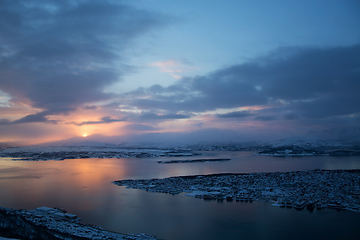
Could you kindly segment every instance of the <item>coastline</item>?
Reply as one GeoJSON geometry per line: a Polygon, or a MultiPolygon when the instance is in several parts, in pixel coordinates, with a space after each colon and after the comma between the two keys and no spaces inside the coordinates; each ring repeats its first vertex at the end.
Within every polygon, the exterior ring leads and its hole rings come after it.
{"type": "Polygon", "coordinates": [[[307,171],[282,172],[260,173],[227,173],[204,175],[198,175],[174,177],[159,179],[121,180],[112,182],[116,185],[153,192],[173,194],[186,193],[186,195],[206,200],[229,201],[261,201],[272,202],[273,206],[293,208],[300,210],[306,208],[311,211],[315,208],[320,209],[326,207],[341,210],[348,210],[360,213],[360,188],[357,183],[360,181],[360,170],[311,170],[307,171]]]}
{"type": "Polygon", "coordinates": [[[15,209],[0,207],[0,239],[2,237],[16,239],[35,239],[39,240],[56,239],[72,239],[76,240],[85,239],[115,239],[138,240],[155,240],[156,238],[148,234],[123,234],[105,230],[98,226],[80,223],[80,218],[73,214],[69,214],[65,211],[58,208],[40,207],[33,210],[15,209]]]}

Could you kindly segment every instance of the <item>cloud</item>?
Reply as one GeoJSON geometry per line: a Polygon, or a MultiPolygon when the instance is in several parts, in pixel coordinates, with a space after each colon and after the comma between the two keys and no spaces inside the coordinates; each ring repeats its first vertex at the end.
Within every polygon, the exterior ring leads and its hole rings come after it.
{"type": "Polygon", "coordinates": [[[196,123],[191,123],[192,126],[201,127],[205,126],[204,125],[204,123],[203,122],[200,122],[196,123]]]}
{"type": "Polygon", "coordinates": [[[28,116],[18,120],[17,123],[46,121],[45,113],[60,114],[69,109],[76,109],[86,103],[108,100],[116,96],[112,93],[104,92],[104,88],[121,80],[121,76],[132,68],[122,63],[125,58],[124,51],[135,38],[142,35],[152,29],[163,24],[165,17],[143,10],[139,10],[116,1],[72,1],[68,0],[60,1],[50,1],[0,1],[0,44],[0,90],[10,95],[12,104],[29,104],[32,108],[43,109],[43,114],[28,116]]]}
{"type": "Polygon", "coordinates": [[[255,120],[264,121],[270,121],[275,120],[275,117],[273,116],[258,116],[254,118],[255,120]]]}
{"type": "Polygon", "coordinates": [[[100,124],[106,124],[116,122],[121,122],[126,121],[126,118],[120,119],[114,119],[110,117],[107,116],[107,117],[100,118],[102,119],[98,121],[85,121],[80,123],[72,122],[69,124],[73,124],[79,126],[87,125],[100,124]]]}
{"type": "Polygon", "coordinates": [[[231,112],[223,114],[217,114],[216,116],[219,118],[241,118],[253,115],[253,114],[248,111],[234,111],[236,112],[231,112]]]}
{"type": "Polygon", "coordinates": [[[283,116],[285,118],[283,119],[289,120],[293,120],[298,119],[298,115],[293,113],[288,113],[283,116]]]}
{"type": "Polygon", "coordinates": [[[96,106],[86,106],[82,109],[89,110],[95,110],[99,108],[96,106]]]}
{"type": "Polygon", "coordinates": [[[36,122],[51,123],[55,124],[59,121],[53,120],[49,120],[47,116],[48,114],[48,112],[44,111],[46,112],[40,112],[42,113],[28,115],[20,119],[14,121],[10,124],[18,124],[23,123],[36,122]]]}
{"type": "Polygon", "coordinates": [[[45,139],[49,140],[49,135],[51,139],[57,139],[65,137],[69,137],[73,136],[73,130],[67,128],[60,124],[57,124],[55,128],[53,124],[45,124],[42,122],[32,122],[31,126],[24,124],[14,124],[0,125],[1,139],[4,141],[20,140],[21,141],[29,141],[30,145],[40,141],[40,139],[45,139]]]}
{"type": "Polygon", "coordinates": [[[24,117],[14,121],[10,121],[7,119],[1,119],[0,121],[0,125],[20,124],[23,123],[34,123],[38,122],[43,123],[49,123],[56,124],[59,122],[56,120],[49,120],[49,117],[46,115],[50,115],[52,114],[48,111],[44,111],[36,114],[31,114],[27,115],[24,117]]]}
{"type": "Polygon", "coordinates": [[[177,79],[181,79],[182,77],[178,74],[183,73],[185,73],[193,71],[197,69],[197,68],[190,66],[193,65],[189,62],[185,60],[176,60],[172,59],[170,60],[155,62],[148,65],[150,66],[154,66],[160,69],[161,72],[163,72],[167,73],[171,76],[177,79]]]}
{"type": "Polygon", "coordinates": [[[159,129],[153,127],[149,125],[143,124],[130,124],[125,126],[122,128],[127,130],[134,131],[154,131],[159,129]]]}
{"type": "MultiPolygon", "coordinates": [[[[263,120],[285,119],[294,119],[300,117],[310,119],[324,119],[334,117],[342,117],[360,113],[360,80],[360,44],[350,46],[326,48],[312,48],[290,47],[278,49],[265,56],[240,64],[221,69],[204,76],[186,77],[167,87],[157,85],[152,87],[139,89],[123,95],[123,104],[142,110],[150,111],[155,110],[161,110],[167,112],[203,112],[242,107],[265,107],[268,115],[273,117],[265,117],[261,115],[265,110],[252,112],[256,120],[263,120]]],[[[219,118],[229,118],[244,117],[249,113],[237,112],[215,115],[219,118]]]]}
{"type": "Polygon", "coordinates": [[[175,119],[186,119],[192,117],[189,115],[181,114],[177,113],[161,114],[150,113],[146,113],[141,115],[140,115],[139,119],[142,120],[158,120],[175,119]]]}

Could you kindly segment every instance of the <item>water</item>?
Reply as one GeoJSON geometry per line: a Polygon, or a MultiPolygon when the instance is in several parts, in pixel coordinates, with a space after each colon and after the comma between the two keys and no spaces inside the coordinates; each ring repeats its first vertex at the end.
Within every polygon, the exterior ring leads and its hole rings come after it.
{"type": "Polygon", "coordinates": [[[81,217],[83,222],[99,225],[106,229],[124,233],[149,233],[163,239],[286,239],[324,239],[357,239],[360,234],[360,214],[348,211],[339,211],[328,209],[309,211],[297,211],[292,209],[273,207],[268,203],[255,201],[251,203],[206,201],[182,195],[173,195],[154,193],[117,186],[111,183],[113,180],[126,179],[160,178],[174,176],[231,172],[261,172],[307,170],[312,169],[351,169],[360,168],[360,157],[332,157],[328,156],[312,157],[281,158],[255,155],[251,152],[203,152],[209,158],[231,158],[231,161],[223,162],[168,164],[158,164],[157,160],[185,159],[183,158],[139,159],[78,159],[59,161],[44,161],[32,162],[14,161],[4,158],[0,160],[0,206],[15,208],[33,209],[40,206],[61,207],[81,217]]]}

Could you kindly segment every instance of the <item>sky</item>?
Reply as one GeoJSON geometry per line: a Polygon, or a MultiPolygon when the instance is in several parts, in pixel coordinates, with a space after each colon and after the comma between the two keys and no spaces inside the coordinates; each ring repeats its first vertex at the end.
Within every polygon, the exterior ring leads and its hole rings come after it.
{"type": "Polygon", "coordinates": [[[242,133],[278,133],[285,132],[302,135],[312,132],[349,126],[360,127],[360,2],[355,0],[308,0],[298,1],[276,0],[237,1],[233,0],[186,0],[178,1],[156,0],[90,0],[28,0],[24,1],[0,0],[0,142],[16,141],[47,142],[78,136],[98,134],[109,136],[155,132],[192,132],[204,129],[224,129],[242,133]]]}

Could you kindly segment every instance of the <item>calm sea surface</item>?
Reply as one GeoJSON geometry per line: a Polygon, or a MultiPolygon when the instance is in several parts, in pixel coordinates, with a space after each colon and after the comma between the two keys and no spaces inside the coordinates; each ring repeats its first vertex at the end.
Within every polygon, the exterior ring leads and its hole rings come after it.
{"type": "Polygon", "coordinates": [[[264,172],[322,169],[360,169],[360,157],[332,157],[328,156],[312,157],[289,157],[281,158],[256,155],[252,152],[204,152],[196,158],[231,158],[231,161],[221,162],[170,164],[157,164],[158,160],[187,159],[182,158],[120,159],[76,159],[60,161],[15,161],[5,158],[0,158],[0,206],[14,208],[32,209],[43,206],[64,208],[82,218],[82,222],[99,225],[108,230],[126,233],[138,233],[142,232],[152,234],[162,239],[262,239],[360,239],[360,214],[348,211],[340,211],[328,209],[310,211],[274,207],[268,203],[255,201],[251,203],[206,201],[186,196],[184,194],[172,195],[129,189],[111,184],[113,180],[160,178],[174,176],[217,173],[264,172]]]}

